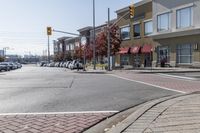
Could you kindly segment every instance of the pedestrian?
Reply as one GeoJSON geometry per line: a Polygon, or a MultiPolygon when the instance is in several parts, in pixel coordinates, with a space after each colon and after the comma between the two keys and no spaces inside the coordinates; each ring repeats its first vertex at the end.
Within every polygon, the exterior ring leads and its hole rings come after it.
{"type": "Polygon", "coordinates": [[[79,62],[77,61],[76,67],[77,65],[77,71],[79,71],[79,62]]]}
{"type": "Polygon", "coordinates": [[[147,67],[147,59],[145,57],[144,63],[144,67],[147,67]]]}

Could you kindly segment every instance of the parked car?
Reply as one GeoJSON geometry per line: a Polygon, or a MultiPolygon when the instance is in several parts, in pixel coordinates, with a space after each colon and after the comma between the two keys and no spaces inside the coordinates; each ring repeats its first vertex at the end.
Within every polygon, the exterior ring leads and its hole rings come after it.
{"type": "Polygon", "coordinates": [[[0,63],[0,71],[9,71],[10,70],[8,66],[9,65],[3,64],[0,63]]]}
{"type": "Polygon", "coordinates": [[[66,67],[67,62],[63,62],[62,67],[66,67]]]}
{"type": "Polygon", "coordinates": [[[45,61],[41,61],[39,64],[40,67],[44,66],[44,65],[48,63],[45,61]]]}
{"type": "Polygon", "coordinates": [[[16,62],[15,64],[16,64],[18,68],[22,68],[22,65],[20,63],[16,62]]]}
{"type": "Polygon", "coordinates": [[[15,68],[15,67],[12,63],[8,62],[3,62],[0,64],[5,65],[7,66],[9,70],[14,70],[15,68]]]}
{"type": "Polygon", "coordinates": [[[67,68],[69,68],[69,66],[71,62],[72,61],[67,61],[66,65],[64,66],[67,68]]]}
{"type": "Polygon", "coordinates": [[[7,62],[12,66],[12,70],[18,69],[18,65],[17,64],[12,62],[7,62]]]}
{"type": "Polygon", "coordinates": [[[59,64],[61,63],[57,62],[55,63],[55,67],[59,67],[59,64]]]}
{"type": "Polygon", "coordinates": [[[51,64],[50,62],[48,66],[50,67],[54,67],[55,65],[54,61],[53,63],[52,61],[51,64]]]}
{"type": "Polygon", "coordinates": [[[74,60],[70,63],[69,67],[71,70],[76,69],[83,69],[83,64],[80,62],[76,60],[74,60]]]}
{"type": "Polygon", "coordinates": [[[62,67],[62,66],[64,62],[60,62],[58,67],[62,67]]]}

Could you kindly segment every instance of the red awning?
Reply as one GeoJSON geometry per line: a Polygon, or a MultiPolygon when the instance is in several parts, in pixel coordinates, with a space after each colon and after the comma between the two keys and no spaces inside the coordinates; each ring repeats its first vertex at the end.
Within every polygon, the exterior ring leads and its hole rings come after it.
{"type": "Polygon", "coordinates": [[[129,48],[120,48],[120,51],[117,53],[122,54],[127,54],[129,52],[129,48]]]}
{"type": "Polygon", "coordinates": [[[151,53],[152,51],[152,46],[150,45],[144,45],[141,50],[142,53],[151,53]]]}
{"type": "Polygon", "coordinates": [[[131,48],[131,53],[134,54],[138,54],[140,50],[141,47],[140,46],[136,46],[131,48]]]}

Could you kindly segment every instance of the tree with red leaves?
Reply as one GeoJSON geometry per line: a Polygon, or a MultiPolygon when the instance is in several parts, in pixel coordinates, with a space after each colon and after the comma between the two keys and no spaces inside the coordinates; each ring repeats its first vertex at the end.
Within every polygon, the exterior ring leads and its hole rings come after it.
{"type": "MultiPolygon", "coordinates": [[[[97,53],[102,59],[105,55],[107,57],[108,42],[107,38],[108,32],[108,27],[105,27],[104,30],[99,33],[96,38],[96,45],[97,53]]],[[[121,39],[119,35],[119,30],[118,26],[114,25],[115,26],[109,27],[110,31],[110,41],[111,55],[115,55],[115,53],[119,51],[120,46],[121,42],[121,39]]]]}
{"type": "Polygon", "coordinates": [[[85,51],[86,53],[86,59],[91,60],[92,60],[93,54],[93,50],[91,45],[86,45],[85,51]]]}
{"type": "Polygon", "coordinates": [[[93,54],[91,45],[86,44],[86,46],[80,45],[80,47],[77,47],[75,50],[75,55],[74,56],[78,59],[83,59],[84,57],[84,51],[85,49],[86,58],[87,60],[91,60],[92,58],[92,54],[93,54]]]}
{"type": "Polygon", "coordinates": [[[83,52],[83,46],[79,45],[81,46],[75,48],[74,58],[75,57],[77,59],[82,59],[83,55],[84,50],[83,52]]]}

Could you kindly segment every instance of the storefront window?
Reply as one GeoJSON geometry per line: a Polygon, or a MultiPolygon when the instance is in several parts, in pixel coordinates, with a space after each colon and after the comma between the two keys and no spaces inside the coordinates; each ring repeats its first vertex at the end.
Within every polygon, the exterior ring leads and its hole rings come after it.
{"type": "Polygon", "coordinates": [[[130,58],[128,54],[124,55],[121,55],[121,65],[130,65],[129,61],[129,57],[130,58]]]}
{"type": "Polygon", "coordinates": [[[130,26],[126,27],[121,28],[120,32],[121,30],[121,39],[123,40],[130,39],[130,27],[128,27],[130,26]]]}
{"type": "Polygon", "coordinates": [[[185,8],[183,9],[177,10],[177,28],[183,28],[192,26],[193,20],[193,10],[192,9],[194,8],[191,7],[187,7],[189,8],[185,8]]]}
{"type": "Polygon", "coordinates": [[[149,35],[153,33],[153,22],[151,21],[146,22],[144,23],[145,27],[145,35],[149,35]]]}
{"type": "Polygon", "coordinates": [[[191,64],[192,62],[192,45],[188,44],[183,44],[185,45],[178,45],[177,48],[177,63],[180,64],[191,64]]]}
{"type": "Polygon", "coordinates": [[[170,17],[170,13],[166,13],[164,14],[158,15],[158,23],[157,21],[158,27],[158,32],[163,31],[169,30],[170,28],[170,24],[171,20],[170,17]]]}
{"type": "Polygon", "coordinates": [[[159,47],[158,50],[158,63],[165,62],[165,63],[169,63],[170,61],[170,57],[169,48],[167,47],[159,47]]]}
{"type": "Polygon", "coordinates": [[[140,37],[140,24],[136,24],[135,26],[134,24],[134,37],[140,37]]]}

